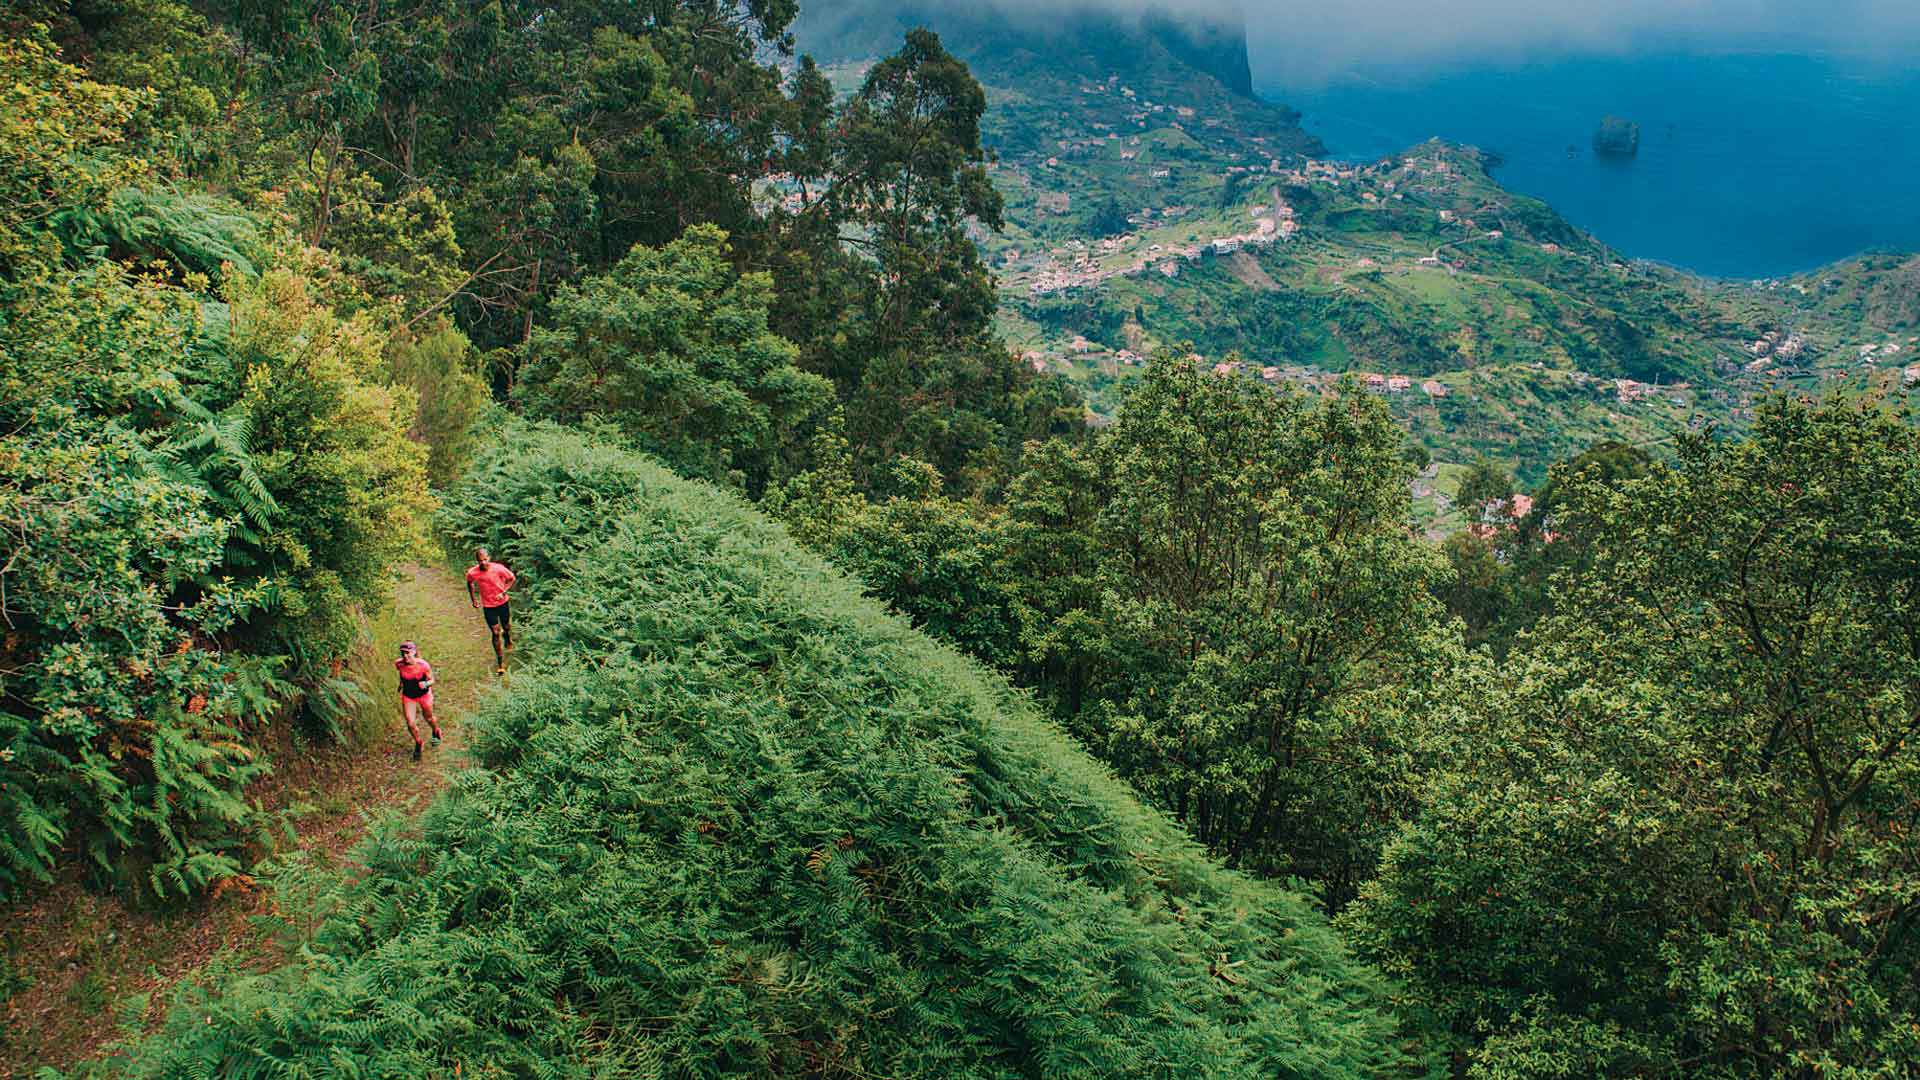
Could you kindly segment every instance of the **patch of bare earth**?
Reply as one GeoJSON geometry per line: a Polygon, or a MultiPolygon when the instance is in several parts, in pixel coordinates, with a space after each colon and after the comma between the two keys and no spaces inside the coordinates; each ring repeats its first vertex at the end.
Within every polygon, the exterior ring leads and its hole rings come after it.
{"type": "Polygon", "coordinates": [[[1227,268],[1234,277],[1250,287],[1263,291],[1276,291],[1281,287],[1264,269],[1254,257],[1245,251],[1234,253],[1227,261],[1227,268]]]}
{"type": "MultiPolygon", "coordinates": [[[[204,899],[176,909],[151,911],[87,888],[76,871],[0,915],[0,991],[13,990],[0,1011],[0,1080],[23,1080],[41,1066],[64,1068],[86,1059],[127,1033],[123,1020],[153,1026],[173,988],[220,956],[245,969],[264,970],[286,958],[276,938],[256,923],[271,910],[271,896],[247,879],[234,879],[204,899]]],[[[298,835],[290,845],[282,837],[279,851],[304,850],[318,865],[342,867],[377,811],[417,815],[446,784],[452,770],[462,762],[467,722],[486,687],[493,684],[491,647],[479,613],[471,609],[460,576],[439,566],[405,566],[392,611],[372,626],[374,641],[355,666],[366,671],[375,697],[359,746],[298,745],[283,727],[269,742],[275,772],[248,792],[267,811],[291,815],[298,835]],[[447,740],[415,764],[388,664],[403,636],[416,640],[436,673],[436,711],[447,740]]]]}

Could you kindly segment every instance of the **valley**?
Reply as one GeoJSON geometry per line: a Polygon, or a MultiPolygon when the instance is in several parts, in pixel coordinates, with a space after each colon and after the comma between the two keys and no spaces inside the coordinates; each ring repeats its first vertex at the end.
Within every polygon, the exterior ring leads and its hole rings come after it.
{"type": "MultiPolygon", "coordinates": [[[[1920,314],[1913,309],[1915,261],[1871,256],[1791,279],[1715,280],[1622,256],[1536,200],[1501,188],[1495,159],[1473,148],[1432,141],[1365,165],[1328,160],[1292,110],[1239,93],[1140,36],[1105,47],[1097,34],[1009,51],[996,33],[944,11],[931,22],[978,72],[989,98],[983,129],[997,157],[989,171],[1006,200],[1006,229],[974,232],[997,277],[1000,331],[1034,369],[1063,376],[1085,397],[1094,423],[1108,421],[1149,357],[1165,350],[1194,351],[1227,372],[1324,393],[1349,374],[1387,397],[1398,420],[1435,459],[1461,464],[1485,456],[1510,467],[1524,484],[1543,483],[1549,466],[1605,441],[1660,447],[1682,432],[1745,426],[1767,393],[1849,387],[1901,400],[1920,377],[1920,314]]],[[[870,61],[843,56],[851,43],[801,37],[829,57],[836,86],[855,86],[870,61]]]]}

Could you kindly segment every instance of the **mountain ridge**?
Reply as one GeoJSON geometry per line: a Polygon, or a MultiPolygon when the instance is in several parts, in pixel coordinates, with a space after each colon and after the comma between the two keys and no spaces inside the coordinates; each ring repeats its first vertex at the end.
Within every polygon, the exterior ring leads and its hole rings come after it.
{"type": "Polygon", "coordinates": [[[994,2],[964,6],[940,0],[923,0],[897,5],[878,0],[855,0],[826,9],[804,9],[793,30],[800,47],[825,64],[870,59],[893,51],[905,31],[924,25],[939,31],[947,48],[968,63],[986,81],[1020,75],[1023,65],[1062,65],[1076,71],[1092,60],[1109,68],[1127,59],[1160,52],[1213,79],[1240,97],[1255,101],[1244,18],[1236,4],[1221,4],[1212,12],[1150,3],[1137,12],[1124,13],[1090,3],[1038,12],[994,2]]]}

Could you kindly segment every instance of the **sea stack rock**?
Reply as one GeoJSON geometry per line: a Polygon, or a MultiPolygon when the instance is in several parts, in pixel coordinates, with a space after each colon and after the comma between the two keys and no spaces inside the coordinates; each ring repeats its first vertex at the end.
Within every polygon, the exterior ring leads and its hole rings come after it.
{"type": "Polygon", "coordinates": [[[1602,120],[1594,136],[1593,145],[1596,153],[1604,157],[1629,158],[1636,156],[1640,142],[1640,126],[1635,122],[1614,116],[1608,116],[1602,120]]]}

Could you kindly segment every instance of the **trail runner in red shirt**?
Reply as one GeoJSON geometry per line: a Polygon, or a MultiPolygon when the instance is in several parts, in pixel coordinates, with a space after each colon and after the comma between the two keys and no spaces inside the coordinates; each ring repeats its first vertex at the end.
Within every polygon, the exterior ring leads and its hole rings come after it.
{"type": "Polygon", "coordinates": [[[476,565],[467,570],[466,579],[471,605],[481,610],[491,634],[496,659],[495,674],[505,675],[505,653],[512,650],[511,624],[509,590],[518,579],[504,564],[491,561],[490,552],[482,548],[475,551],[476,565]]]}

